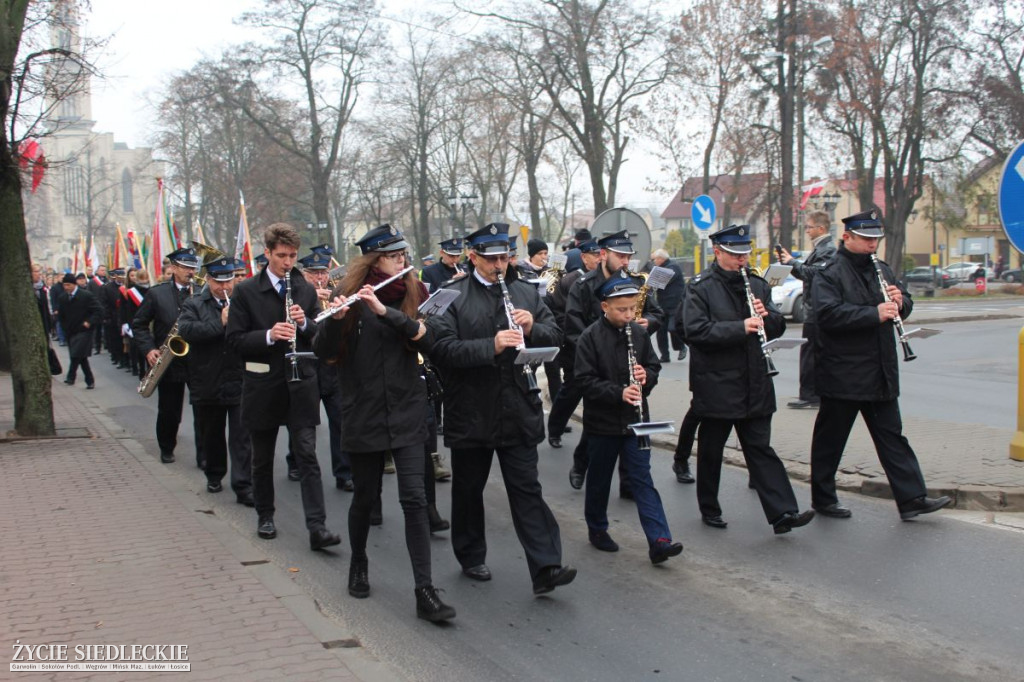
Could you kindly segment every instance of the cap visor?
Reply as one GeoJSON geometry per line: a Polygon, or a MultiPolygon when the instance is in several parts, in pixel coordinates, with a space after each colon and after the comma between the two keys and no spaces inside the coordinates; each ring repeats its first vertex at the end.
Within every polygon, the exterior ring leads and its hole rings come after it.
{"type": "Polygon", "coordinates": [[[612,246],[607,248],[607,250],[626,255],[633,255],[636,253],[631,246],[612,246]]]}
{"type": "Polygon", "coordinates": [[[728,245],[722,244],[718,244],[718,247],[725,251],[737,255],[745,255],[751,253],[751,247],[749,243],[747,244],[734,244],[728,245]]]}
{"type": "Polygon", "coordinates": [[[378,252],[391,252],[406,249],[408,248],[408,244],[403,238],[403,240],[378,248],[374,248],[373,251],[378,252]]]}
{"type": "Polygon", "coordinates": [[[882,238],[884,235],[884,229],[877,227],[861,227],[863,228],[852,229],[848,231],[859,236],[870,238],[882,238]]]}

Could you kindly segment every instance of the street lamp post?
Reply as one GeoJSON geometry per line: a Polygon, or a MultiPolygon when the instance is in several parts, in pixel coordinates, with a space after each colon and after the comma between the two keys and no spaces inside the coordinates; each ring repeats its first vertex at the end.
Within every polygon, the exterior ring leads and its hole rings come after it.
{"type": "Polygon", "coordinates": [[[473,202],[479,198],[474,193],[467,194],[459,193],[453,188],[447,199],[449,204],[450,211],[451,237],[455,238],[455,225],[456,209],[461,205],[461,230],[466,233],[466,216],[467,208],[473,209],[473,202]]]}
{"type": "Polygon", "coordinates": [[[306,227],[311,233],[315,228],[316,232],[316,238],[315,240],[317,244],[321,244],[321,231],[329,228],[329,224],[326,222],[319,222],[315,223],[311,222],[307,222],[306,227]]]}

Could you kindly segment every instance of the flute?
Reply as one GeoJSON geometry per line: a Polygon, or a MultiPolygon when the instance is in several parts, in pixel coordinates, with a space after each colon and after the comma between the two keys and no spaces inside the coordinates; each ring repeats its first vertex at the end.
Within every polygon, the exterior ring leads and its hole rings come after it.
{"type": "MultiPolygon", "coordinates": [[[[315,317],[314,321],[318,323],[334,315],[362,299],[359,295],[355,294],[340,305],[329,307],[315,317]]],[[[405,276],[406,274],[415,269],[412,265],[393,276],[381,282],[373,287],[373,291],[375,292],[389,284],[405,276]]]]}
{"type": "MultiPolygon", "coordinates": [[[[917,357],[912,351],[907,340],[901,317],[897,308],[896,314],[893,320],[904,355],[904,361],[912,361],[917,357]]],[[[882,295],[885,302],[892,302],[892,299],[887,290],[888,286],[876,255],[873,252],[870,256],[880,285],[882,295]]]]}

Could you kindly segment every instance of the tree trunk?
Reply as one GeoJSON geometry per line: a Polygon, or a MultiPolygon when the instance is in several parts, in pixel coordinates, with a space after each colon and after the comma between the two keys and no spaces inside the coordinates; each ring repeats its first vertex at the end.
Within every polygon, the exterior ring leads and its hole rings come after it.
{"type": "Polygon", "coordinates": [[[30,259],[26,237],[21,190],[21,181],[17,163],[12,157],[6,135],[0,132],[0,322],[11,356],[11,370],[15,419],[14,430],[21,436],[51,436],[55,434],[51,389],[51,379],[47,358],[47,344],[32,288],[30,259]]]}

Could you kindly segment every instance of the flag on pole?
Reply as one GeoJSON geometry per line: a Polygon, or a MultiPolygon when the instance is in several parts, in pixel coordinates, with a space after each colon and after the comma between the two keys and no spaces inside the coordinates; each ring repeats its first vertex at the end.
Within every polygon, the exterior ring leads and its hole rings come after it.
{"type": "Polygon", "coordinates": [[[162,276],[162,261],[170,253],[179,248],[171,219],[167,211],[164,184],[162,178],[157,178],[158,188],[157,201],[151,246],[152,265],[151,270],[154,281],[159,281],[162,276]]]}
{"type": "Polygon", "coordinates": [[[822,192],[829,179],[824,179],[817,182],[807,185],[801,187],[802,195],[800,206],[800,210],[804,210],[808,201],[811,197],[816,196],[822,192]]]}
{"type": "Polygon", "coordinates": [[[84,270],[84,254],[83,241],[84,239],[80,233],[80,240],[78,245],[74,251],[72,272],[76,274],[81,270],[84,270]]]}
{"type": "Polygon", "coordinates": [[[136,269],[142,269],[144,260],[141,256],[135,231],[129,230],[126,235],[127,239],[127,252],[136,269]]]}
{"type": "Polygon", "coordinates": [[[89,248],[85,258],[85,263],[86,267],[91,267],[94,269],[98,267],[100,263],[97,252],[95,242],[95,236],[91,234],[89,248]]]}
{"type": "Polygon", "coordinates": [[[132,261],[132,254],[128,249],[122,233],[120,229],[119,223],[115,223],[116,237],[116,242],[114,246],[115,255],[114,256],[114,268],[129,267],[132,261]]]}
{"type": "Polygon", "coordinates": [[[240,189],[240,219],[238,233],[236,239],[235,258],[241,259],[246,265],[247,278],[253,276],[256,272],[256,270],[247,220],[244,201],[244,196],[240,189]]]}
{"type": "Polygon", "coordinates": [[[209,244],[206,239],[202,229],[201,225],[197,219],[195,222],[195,227],[193,231],[194,240],[199,243],[204,244],[209,244]]]}

